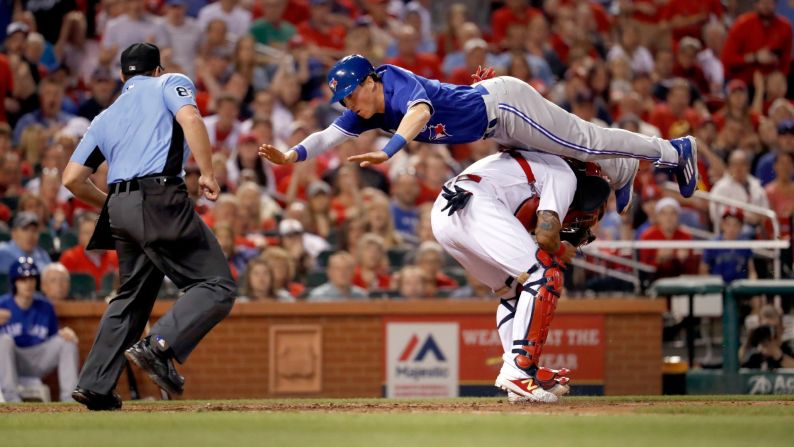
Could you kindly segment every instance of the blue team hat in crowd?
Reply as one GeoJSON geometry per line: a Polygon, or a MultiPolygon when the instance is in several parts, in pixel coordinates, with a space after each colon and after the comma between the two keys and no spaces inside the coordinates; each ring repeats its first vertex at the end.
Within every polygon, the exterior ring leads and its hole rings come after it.
{"type": "Polygon", "coordinates": [[[363,56],[355,54],[346,57],[337,62],[330,70],[327,77],[328,84],[333,93],[331,103],[340,101],[352,93],[370,74],[375,72],[373,65],[363,56]]]}
{"type": "Polygon", "coordinates": [[[37,291],[39,287],[40,272],[37,266],[31,257],[24,256],[19,258],[10,266],[8,274],[10,287],[13,294],[16,294],[16,281],[22,278],[34,278],[37,282],[37,291]]]}
{"type": "Polygon", "coordinates": [[[790,119],[781,121],[778,125],[778,135],[790,134],[794,134],[794,120],[790,119]]]}

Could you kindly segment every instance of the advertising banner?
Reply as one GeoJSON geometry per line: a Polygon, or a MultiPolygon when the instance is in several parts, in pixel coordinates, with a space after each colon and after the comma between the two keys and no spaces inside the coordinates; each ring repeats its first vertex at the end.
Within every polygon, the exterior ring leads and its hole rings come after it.
{"type": "MultiPolygon", "coordinates": [[[[412,328],[422,328],[423,333],[433,334],[433,341],[437,343],[436,331],[449,336],[451,329],[441,329],[454,326],[458,338],[454,344],[456,362],[445,366],[456,371],[455,379],[460,385],[459,395],[493,395],[497,393],[492,385],[503,363],[502,355],[503,350],[496,326],[495,317],[480,315],[438,315],[431,317],[389,317],[384,320],[387,333],[387,351],[385,357],[387,364],[386,385],[388,397],[394,390],[393,381],[398,379],[396,374],[398,366],[414,365],[420,371],[415,373],[404,370],[399,379],[403,392],[410,391],[405,386],[407,374],[432,374],[429,372],[421,372],[421,362],[435,361],[432,347],[418,348],[422,343],[429,343],[417,334],[413,355],[415,360],[411,361],[411,355],[403,356],[413,337],[412,328]]],[[[541,365],[555,369],[570,368],[574,394],[603,394],[604,370],[604,317],[600,315],[574,315],[567,314],[558,316],[553,320],[541,359],[541,365]]],[[[445,347],[439,349],[446,357],[446,352],[445,347]]],[[[447,341],[450,348],[454,343],[447,341]]]]}
{"type": "Polygon", "coordinates": [[[386,388],[386,397],[458,397],[459,345],[459,331],[458,324],[449,322],[425,323],[391,322],[386,324],[386,388]]]}

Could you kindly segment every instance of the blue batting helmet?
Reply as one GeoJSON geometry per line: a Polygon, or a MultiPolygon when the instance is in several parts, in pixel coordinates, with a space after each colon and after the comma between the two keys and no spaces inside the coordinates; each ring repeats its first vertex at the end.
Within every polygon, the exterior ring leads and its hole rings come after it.
{"type": "Polygon", "coordinates": [[[349,95],[371,74],[375,72],[373,65],[363,56],[356,54],[345,57],[337,62],[330,70],[327,77],[328,84],[333,93],[332,102],[337,102],[342,100],[349,95]]]}
{"type": "Polygon", "coordinates": [[[32,258],[23,256],[12,264],[9,270],[9,280],[12,293],[16,293],[16,280],[23,278],[35,278],[37,281],[37,289],[40,276],[40,272],[32,258]]]}

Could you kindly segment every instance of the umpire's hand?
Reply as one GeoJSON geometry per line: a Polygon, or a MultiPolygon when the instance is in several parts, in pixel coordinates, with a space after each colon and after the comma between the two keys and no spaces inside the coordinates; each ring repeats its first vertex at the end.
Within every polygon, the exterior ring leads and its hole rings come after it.
{"type": "Polygon", "coordinates": [[[220,188],[214,175],[207,176],[202,174],[199,179],[199,186],[205,197],[210,200],[213,201],[217,200],[218,196],[219,196],[220,188]]]}

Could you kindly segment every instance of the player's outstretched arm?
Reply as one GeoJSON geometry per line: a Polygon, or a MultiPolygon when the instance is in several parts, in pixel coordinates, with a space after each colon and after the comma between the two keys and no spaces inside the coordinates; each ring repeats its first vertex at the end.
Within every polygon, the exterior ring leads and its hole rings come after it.
{"type": "Polygon", "coordinates": [[[348,157],[348,161],[360,163],[361,167],[365,167],[371,164],[379,164],[386,161],[420,133],[430,120],[431,114],[430,106],[425,103],[418,103],[411,107],[401,121],[396,133],[382,150],[348,157]]]}
{"type": "Polygon", "coordinates": [[[281,165],[294,163],[303,161],[321,154],[330,149],[353,137],[349,132],[343,132],[335,123],[324,130],[312,133],[298,144],[287,151],[283,152],[271,145],[266,143],[261,145],[259,149],[259,155],[273,163],[281,165]]]}

